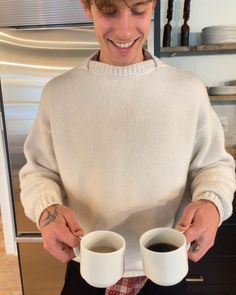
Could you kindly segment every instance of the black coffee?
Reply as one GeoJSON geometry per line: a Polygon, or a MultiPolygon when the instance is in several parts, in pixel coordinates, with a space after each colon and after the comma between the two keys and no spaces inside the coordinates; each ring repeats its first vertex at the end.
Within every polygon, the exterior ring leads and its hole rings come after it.
{"type": "Polygon", "coordinates": [[[166,243],[157,243],[153,244],[147,247],[150,250],[156,252],[167,252],[172,251],[178,248],[174,245],[166,243]]]}

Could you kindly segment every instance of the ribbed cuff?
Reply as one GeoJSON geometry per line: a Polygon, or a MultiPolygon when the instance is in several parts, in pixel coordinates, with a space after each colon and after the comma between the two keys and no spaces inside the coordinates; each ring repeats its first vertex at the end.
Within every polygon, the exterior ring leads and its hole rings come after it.
{"type": "Polygon", "coordinates": [[[215,193],[211,192],[205,192],[195,199],[193,200],[208,200],[214,203],[214,204],[217,208],[219,213],[220,219],[219,226],[221,225],[224,220],[224,212],[221,200],[220,199],[215,193]]]}
{"type": "Polygon", "coordinates": [[[42,213],[47,207],[58,204],[63,204],[61,199],[59,198],[61,197],[57,197],[51,194],[43,194],[45,195],[41,195],[40,200],[36,203],[35,210],[36,224],[39,229],[40,229],[39,225],[39,221],[42,213]]]}

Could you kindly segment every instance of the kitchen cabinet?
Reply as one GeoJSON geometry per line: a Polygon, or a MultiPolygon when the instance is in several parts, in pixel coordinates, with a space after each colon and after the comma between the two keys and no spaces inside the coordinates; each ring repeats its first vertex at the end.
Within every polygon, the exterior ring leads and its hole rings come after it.
{"type": "Polygon", "coordinates": [[[219,294],[236,295],[236,274],[235,270],[236,260],[236,229],[235,214],[230,219],[223,224],[218,231],[216,239],[215,244],[208,252],[200,261],[196,263],[192,262],[189,263],[189,272],[186,278],[187,290],[187,294],[197,294],[195,295],[204,294],[208,294],[212,295],[219,294]]]}

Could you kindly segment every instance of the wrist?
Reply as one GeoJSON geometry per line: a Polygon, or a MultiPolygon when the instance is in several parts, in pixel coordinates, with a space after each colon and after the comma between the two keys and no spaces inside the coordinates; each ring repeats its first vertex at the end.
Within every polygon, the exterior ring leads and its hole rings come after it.
{"type": "MultiPolygon", "coordinates": [[[[50,216],[55,216],[54,219],[57,215],[57,209],[59,205],[60,207],[60,204],[55,204],[51,205],[45,208],[42,212],[39,219],[39,228],[41,228],[45,226],[48,222],[50,218],[50,216]]],[[[51,218],[52,220],[52,217],[51,218]]]]}
{"type": "Polygon", "coordinates": [[[209,191],[205,191],[207,192],[203,192],[200,196],[194,198],[193,200],[197,201],[198,200],[207,201],[211,202],[208,204],[213,204],[215,207],[219,216],[219,227],[221,224],[225,219],[225,214],[223,206],[221,199],[218,195],[213,192],[209,191]]]}
{"type": "Polygon", "coordinates": [[[220,224],[220,214],[219,209],[216,204],[212,201],[207,199],[201,199],[199,200],[198,201],[205,205],[210,206],[213,208],[215,208],[216,213],[217,212],[216,214],[218,215],[218,220],[220,224]]]}

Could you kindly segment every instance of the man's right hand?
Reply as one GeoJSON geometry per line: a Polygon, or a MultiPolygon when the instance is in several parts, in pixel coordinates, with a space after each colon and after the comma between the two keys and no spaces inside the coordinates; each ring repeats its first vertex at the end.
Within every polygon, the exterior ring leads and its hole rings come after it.
{"type": "Polygon", "coordinates": [[[48,252],[61,262],[66,263],[75,257],[74,253],[73,248],[80,246],[80,237],[83,236],[83,231],[80,226],[73,211],[69,208],[62,205],[57,204],[49,207],[44,210],[40,218],[39,225],[43,240],[43,244],[44,248],[48,252]]]}

